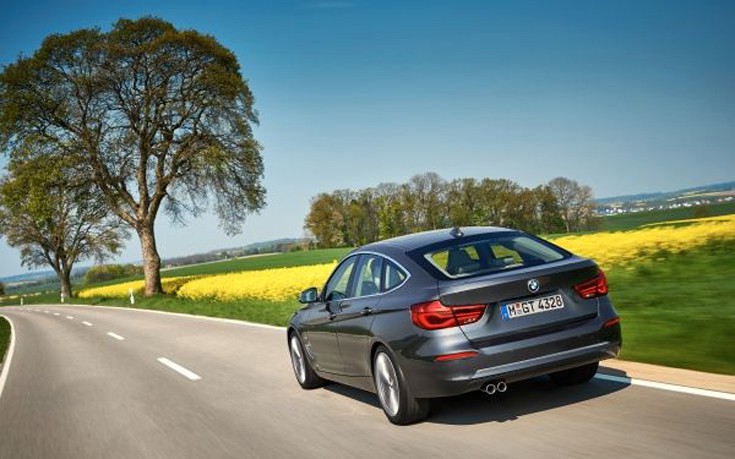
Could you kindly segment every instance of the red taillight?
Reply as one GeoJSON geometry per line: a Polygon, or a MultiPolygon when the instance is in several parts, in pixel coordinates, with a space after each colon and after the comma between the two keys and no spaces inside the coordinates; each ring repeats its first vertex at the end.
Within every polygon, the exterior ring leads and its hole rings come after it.
{"type": "Polygon", "coordinates": [[[590,299],[605,295],[608,293],[608,286],[604,272],[598,268],[598,272],[596,276],[588,280],[573,286],[578,295],[584,299],[590,299]]]}
{"type": "Polygon", "coordinates": [[[445,306],[439,300],[416,304],[411,307],[411,317],[414,324],[421,328],[429,330],[433,330],[446,328],[469,324],[478,321],[485,311],[485,305],[445,306]]]}
{"type": "Polygon", "coordinates": [[[603,328],[611,327],[620,323],[621,322],[621,318],[620,317],[616,317],[607,321],[603,324],[603,328]]]}

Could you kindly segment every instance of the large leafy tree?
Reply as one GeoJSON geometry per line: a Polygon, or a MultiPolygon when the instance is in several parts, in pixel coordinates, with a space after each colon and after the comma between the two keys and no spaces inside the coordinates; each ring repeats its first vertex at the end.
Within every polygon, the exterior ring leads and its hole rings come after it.
{"type": "Polygon", "coordinates": [[[146,295],[161,292],[160,261],[155,238],[155,222],[161,210],[178,222],[188,215],[198,215],[212,205],[228,235],[240,231],[247,215],[260,210],[265,204],[265,191],[261,183],[263,168],[259,145],[252,134],[252,125],[258,122],[253,106],[253,98],[234,54],[211,37],[192,30],[178,30],[168,22],[155,18],[143,18],[138,20],[120,19],[109,32],[87,29],[47,37],[32,57],[21,57],[0,74],[0,147],[8,151],[29,137],[38,136],[89,167],[89,178],[101,193],[108,208],[132,228],[140,239],[144,265],[146,295]]]}
{"type": "Polygon", "coordinates": [[[78,179],[80,172],[67,158],[55,155],[45,155],[23,160],[13,159],[8,166],[8,173],[0,183],[0,234],[5,236],[10,246],[20,248],[22,264],[29,267],[50,266],[59,277],[62,295],[68,298],[72,296],[71,273],[75,262],[87,259],[101,260],[119,251],[126,232],[118,217],[110,214],[97,189],[87,181],[78,179]]]}
{"type": "Polygon", "coordinates": [[[562,219],[565,225],[566,232],[579,231],[586,228],[590,228],[594,223],[594,213],[595,205],[594,196],[591,187],[580,184],[576,181],[565,177],[557,177],[548,182],[547,187],[556,199],[559,211],[562,219]]]}

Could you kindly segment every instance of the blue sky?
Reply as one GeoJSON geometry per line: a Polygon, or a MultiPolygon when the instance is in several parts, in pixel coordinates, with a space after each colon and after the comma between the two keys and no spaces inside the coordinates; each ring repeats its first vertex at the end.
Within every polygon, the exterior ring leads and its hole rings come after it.
{"type": "MultiPolygon", "coordinates": [[[[241,236],[227,238],[211,216],[190,221],[187,227],[172,227],[163,214],[156,223],[161,256],[168,257],[282,237],[299,237],[311,196],[339,188],[363,188],[387,181],[403,182],[418,172],[435,171],[445,178],[468,177],[508,178],[526,186],[535,186],[561,174],[590,185],[598,197],[641,192],[669,190],[735,179],[735,2],[727,1],[271,1],[137,1],[109,2],[12,0],[4,2],[0,25],[0,66],[14,61],[19,54],[32,54],[46,35],[96,26],[106,29],[119,17],[159,16],[182,28],[193,28],[212,35],[236,53],[253,92],[262,121],[255,134],[263,145],[268,206],[260,215],[250,217],[241,236]]],[[[0,277],[21,272],[18,253],[0,240],[0,277]]],[[[137,240],[132,238],[120,259],[128,262],[141,258],[137,240]]]]}

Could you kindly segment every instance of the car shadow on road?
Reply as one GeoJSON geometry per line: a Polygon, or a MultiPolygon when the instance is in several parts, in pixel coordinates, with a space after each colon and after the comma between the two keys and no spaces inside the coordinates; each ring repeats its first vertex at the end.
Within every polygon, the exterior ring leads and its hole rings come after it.
{"type": "Polygon", "coordinates": [[[547,377],[540,377],[509,384],[507,392],[490,396],[480,392],[475,392],[456,397],[437,399],[432,406],[432,416],[426,421],[441,424],[465,425],[492,422],[504,422],[513,421],[530,414],[556,409],[610,395],[628,387],[629,383],[615,382],[595,378],[589,382],[581,385],[562,387],[555,384],[547,377]]]}
{"type": "MultiPolygon", "coordinates": [[[[474,392],[454,397],[433,399],[431,413],[426,422],[441,424],[460,425],[513,421],[530,414],[551,410],[607,396],[627,388],[629,383],[604,380],[596,378],[587,383],[574,386],[562,387],[555,384],[547,377],[539,377],[509,384],[507,392],[490,396],[480,392],[474,392]]],[[[330,384],[323,389],[354,399],[380,409],[377,397],[370,393],[339,384],[330,384]]],[[[625,378],[626,374],[620,371],[601,367],[601,373],[625,378]]]]}

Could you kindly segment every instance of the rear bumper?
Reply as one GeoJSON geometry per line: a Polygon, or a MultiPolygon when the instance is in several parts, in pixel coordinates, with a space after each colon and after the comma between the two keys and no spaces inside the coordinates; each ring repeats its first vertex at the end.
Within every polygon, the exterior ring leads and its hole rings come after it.
{"type": "Polygon", "coordinates": [[[584,326],[544,337],[480,349],[480,353],[474,357],[453,361],[437,362],[432,359],[399,358],[401,367],[414,396],[418,398],[431,398],[457,395],[478,390],[487,382],[501,380],[509,383],[584,365],[619,356],[622,343],[619,325],[603,328],[598,320],[594,320],[584,326]]]}
{"type": "Polygon", "coordinates": [[[512,382],[567,369],[619,356],[621,347],[619,342],[603,342],[592,345],[512,363],[478,370],[474,374],[472,379],[484,382],[491,380],[503,380],[507,382],[512,382]]]}

